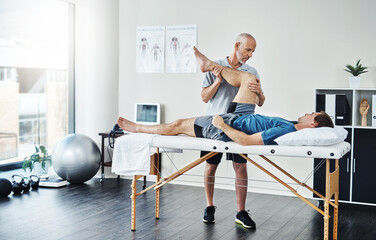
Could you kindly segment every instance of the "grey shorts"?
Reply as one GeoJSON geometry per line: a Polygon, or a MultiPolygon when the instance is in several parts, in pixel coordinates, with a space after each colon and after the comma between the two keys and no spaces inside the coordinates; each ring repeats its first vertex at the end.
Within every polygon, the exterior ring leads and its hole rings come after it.
{"type": "MultiPolygon", "coordinates": [[[[194,128],[196,136],[197,137],[212,139],[226,141],[230,141],[230,138],[226,137],[228,136],[223,133],[223,131],[218,128],[215,127],[212,123],[213,116],[211,115],[209,116],[204,116],[198,117],[195,119],[194,128]]],[[[228,114],[224,114],[218,115],[223,118],[224,122],[232,127],[232,123],[241,115],[237,114],[229,113],[228,114]]]]}
{"type": "MultiPolygon", "coordinates": [[[[213,115],[206,116],[196,117],[194,125],[194,130],[197,138],[198,137],[212,139],[226,141],[230,141],[232,140],[219,129],[212,125],[212,121],[213,115]]],[[[251,104],[239,103],[231,102],[229,106],[227,114],[221,114],[220,116],[223,118],[224,122],[230,126],[232,126],[232,123],[240,116],[247,114],[254,114],[255,104],[251,104]]]]}
{"type": "Polygon", "coordinates": [[[232,113],[245,115],[243,114],[254,114],[255,108],[255,104],[249,104],[241,103],[231,102],[229,105],[228,110],[227,108],[227,113],[232,113]]]}
{"type": "MultiPolygon", "coordinates": [[[[255,104],[250,104],[231,102],[228,108],[227,113],[233,113],[241,115],[239,116],[246,114],[254,114],[255,106],[255,104]]],[[[227,160],[231,160],[237,163],[246,163],[247,161],[242,157],[238,154],[226,153],[227,159],[227,160]]],[[[219,153],[205,161],[210,164],[218,164],[221,162],[222,154],[223,153],[219,153]]],[[[195,124],[194,126],[195,132],[197,137],[204,137],[202,134],[202,127],[199,126],[195,124]]],[[[207,154],[209,152],[201,151],[200,157],[201,155],[201,157],[207,154]]],[[[211,120],[210,123],[211,125],[211,120]]]]}

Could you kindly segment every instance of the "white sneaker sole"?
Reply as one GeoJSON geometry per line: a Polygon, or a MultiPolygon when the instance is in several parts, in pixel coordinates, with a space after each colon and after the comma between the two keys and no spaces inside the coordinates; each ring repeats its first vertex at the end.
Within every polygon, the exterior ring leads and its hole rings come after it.
{"type": "Polygon", "coordinates": [[[242,221],[236,218],[235,221],[237,224],[241,224],[242,226],[246,228],[250,229],[254,228],[251,226],[245,225],[242,221]]]}

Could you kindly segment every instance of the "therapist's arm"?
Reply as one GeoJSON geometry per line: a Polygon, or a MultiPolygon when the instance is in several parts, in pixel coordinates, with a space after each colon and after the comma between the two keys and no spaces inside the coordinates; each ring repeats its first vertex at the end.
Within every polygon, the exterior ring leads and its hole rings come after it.
{"type": "Polygon", "coordinates": [[[217,91],[220,86],[223,79],[221,75],[222,67],[216,67],[215,69],[214,67],[213,73],[216,78],[214,82],[210,86],[202,88],[201,96],[202,100],[206,103],[215,95],[217,91]]]}

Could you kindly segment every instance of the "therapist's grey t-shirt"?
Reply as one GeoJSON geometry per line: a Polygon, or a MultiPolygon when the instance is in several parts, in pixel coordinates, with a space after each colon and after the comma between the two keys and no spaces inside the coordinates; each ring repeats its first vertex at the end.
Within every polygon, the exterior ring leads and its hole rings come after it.
{"type": "MultiPolygon", "coordinates": [[[[221,84],[214,96],[209,100],[208,105],[207,114],[210,115],[227,113],[227,109],[230,103],[234,98],[237,93],[239,88],[235,87],[231,85],[226,81],[222,80],[221,84]]],[[[213,84],[216,78],[212,72],[206,72],[202,87],[208,87],[213,84]]],[[[256,69],[246,64],[242,64],[237,70],[248,72],[256,76],[256,78],[260,79],[256,69]]],[[[219,60],[215,62],[223,66],[232,68],[229,63],[227,58],[219,60]]]]}

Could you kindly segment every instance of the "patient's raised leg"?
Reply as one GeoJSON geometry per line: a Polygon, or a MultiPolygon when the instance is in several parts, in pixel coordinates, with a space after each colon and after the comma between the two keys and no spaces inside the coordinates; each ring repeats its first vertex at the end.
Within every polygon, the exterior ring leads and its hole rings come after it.
{"type": "Polygon", "coordinates": [[[223,67],[209,59],[204,55],[194,46],[194,53],[198,63],[202,72],[212,71],[216,67],[222,67],[223,69],[221,73],[222,77],[230,84],[235,87],[239,87],[239,90],[233,101],[235,102],[242,103],[254,104],[258,103],[258,96],[248,88],[248,83],[256,83],[257,81],[256,77],[253,74],[226,67],[223,67]]]}
{"type": "Polygon", "coordinates": [[[129,132],[138,133],[160,134],[161,135],[172,135],[185,134],[191,136],[195,136],[194,129],[194,124],[195,118],[184,119],[180,119],[168,124],[150,125],[152,126],[146,125],[138,124],[121,117],[119,117],[117,122],[122,129],[129,132]]]}

